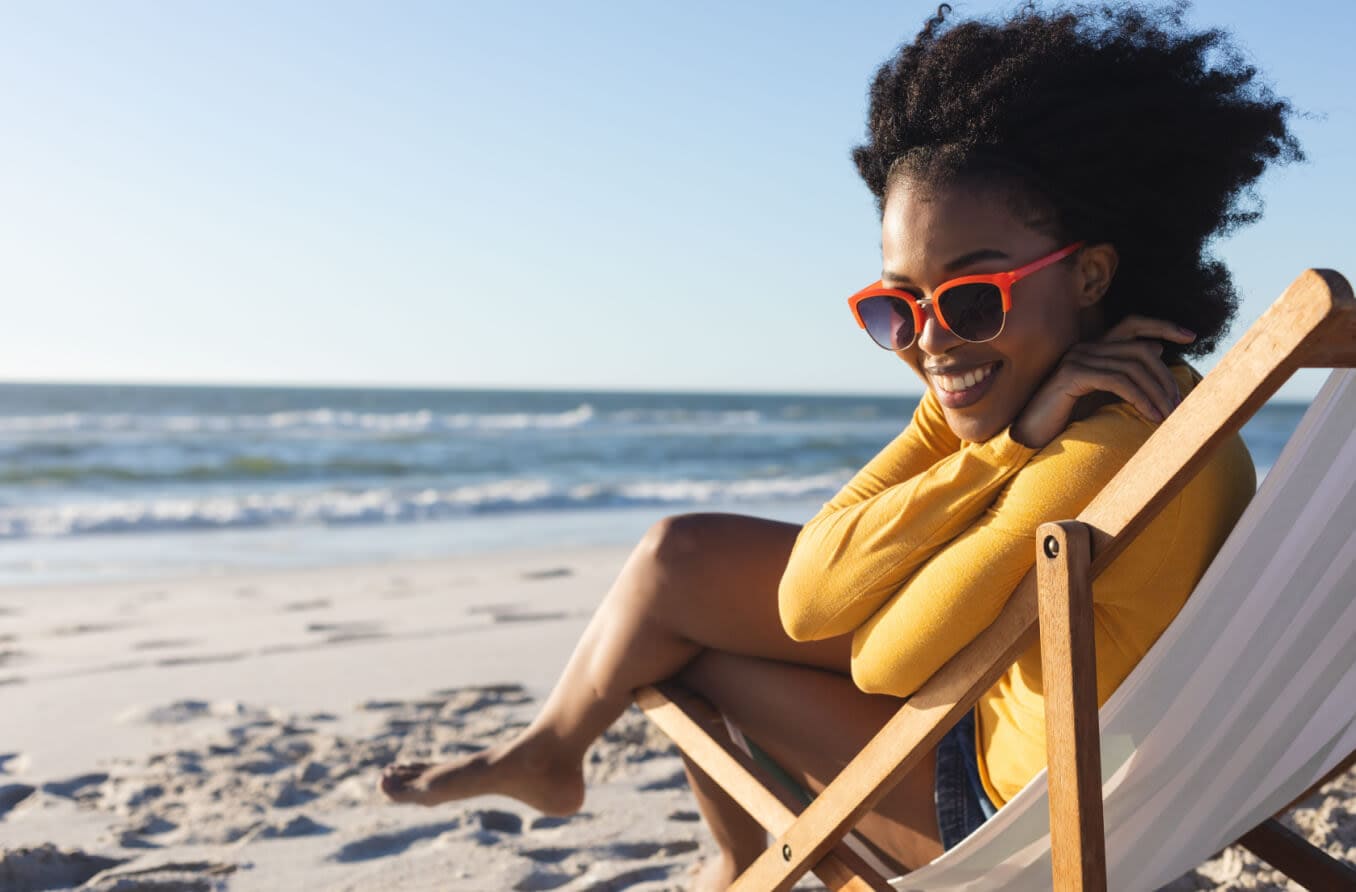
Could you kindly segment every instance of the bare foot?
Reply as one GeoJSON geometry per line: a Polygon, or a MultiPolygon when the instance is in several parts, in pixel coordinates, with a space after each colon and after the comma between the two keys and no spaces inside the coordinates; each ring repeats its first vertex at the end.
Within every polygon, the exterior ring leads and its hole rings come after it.
{"type": "Polygon", "coordinates": [[[510,796],[548,815],[561,816],[575,813],[583,806],[584,786],[582,771],[578,763],[561,765],[533,757],[526,751],[528,747],[509,744],[456,760],[437,764],[419,762],[391,764],[384,769],[379,784],[381,791],[394,802],[431,806],[481,795],[497,794],[510,796]]]}

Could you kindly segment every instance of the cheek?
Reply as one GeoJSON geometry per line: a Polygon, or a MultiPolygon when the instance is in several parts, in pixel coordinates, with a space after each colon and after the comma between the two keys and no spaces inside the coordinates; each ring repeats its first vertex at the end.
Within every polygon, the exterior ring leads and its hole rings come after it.
{"type": "Polygon", "coordinates": [[[1043,312],[1034,312],[1019,317],[1015,312],[1010,315],[1004,332],[1005,350],[1028,373],[1042,378],[1079,339],[1079,317],[1077,311],[1064,306],[1054,307],[1046,306],[1043,312]]]}
{"type": "Polygon", "coordinates": [[[921,358],[919,349],[916,343],[907,350],[895,352],[896,357],[909,366],[916,375],[926,383],[927,380],[921,368],[921,358]]]}

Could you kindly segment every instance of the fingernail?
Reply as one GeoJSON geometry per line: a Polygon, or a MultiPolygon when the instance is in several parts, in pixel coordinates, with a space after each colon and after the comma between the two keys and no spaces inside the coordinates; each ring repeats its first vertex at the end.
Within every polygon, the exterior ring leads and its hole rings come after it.
{"type": "Polygon", "coordinates": [[[1182,326],[1178,326],[1178,331],[1184,336],[1194,339],[1197,337],[1196,333],[1182,326]]]}

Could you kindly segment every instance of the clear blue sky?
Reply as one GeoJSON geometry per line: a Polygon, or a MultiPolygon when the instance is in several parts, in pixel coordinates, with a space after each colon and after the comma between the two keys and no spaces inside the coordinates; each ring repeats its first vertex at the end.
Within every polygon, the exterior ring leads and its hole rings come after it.
{"type": "MultiPolygon", "coordinates": [[[[935,9],[935,3],[699,3],[45,2],[0,2],[0,306],[0,379],[620,388],[835,392],[918,392],[919,385],[898,360],[870,345],[846,312],[844,296],[879,275],[879,230],[874,208],[847,157],[864,132],[865,86],[875,67],[935,9]]],[[[1293,6],[1258,0],[1208,0],[1193,7],[1193,22],[1228,26],[1280,95],[1323,117],[1294,122],[1310,162],[1278,169],[1260,183],[1267,217],[1218,245],[1246,297],[1238,333],[1306,266],[1329,266],[1356,275],[1356,102],[1351,93],[1356,4],[1341,0],[1293,6]]],[[[1008,4],[956,2],[957,13],[984,13],[1008,4]]],[[[1312,374],[1287,392],[1302,397],[1316,386],[1312,374]]]]}

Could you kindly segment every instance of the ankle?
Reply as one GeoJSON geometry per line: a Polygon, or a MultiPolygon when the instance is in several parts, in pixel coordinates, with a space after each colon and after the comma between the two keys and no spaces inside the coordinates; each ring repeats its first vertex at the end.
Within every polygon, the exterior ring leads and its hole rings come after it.
{"type": "Polygon", "coordinates": [[[723,892],[729,888],[745,867],[740,864],[738,858],[730,852],[718,847],[714,853],[704,858],[693,867],[690,874],[692,878],[688,887],[688,892],[723,892]]]}
{"type": "Polygon", "coordinates": [[[547,733],[537,732],[529,728],[491,756],[493,761],[508,763],[523,771],[538,774],[582,773],[584,754],[575,752],[556,736],[547,733]]]}

